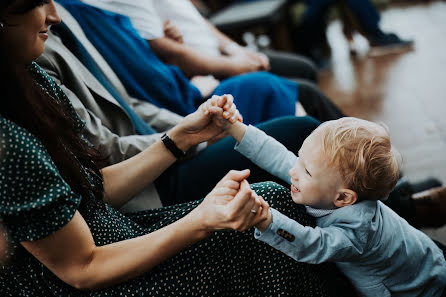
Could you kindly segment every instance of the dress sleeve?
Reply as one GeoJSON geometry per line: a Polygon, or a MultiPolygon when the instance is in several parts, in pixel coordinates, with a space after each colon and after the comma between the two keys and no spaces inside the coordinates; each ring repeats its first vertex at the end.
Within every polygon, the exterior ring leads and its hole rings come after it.
{"type": "Polygon", "coordinates": [[[39,140],[26,130],[11,122],[0,117],[0,215],[11,239],[15,241],[29,241],[41,239],[55,232],[67,224],[73,218],[82,197],[72,192],[68,184],[63,180],[51,158],[39,140]]]}

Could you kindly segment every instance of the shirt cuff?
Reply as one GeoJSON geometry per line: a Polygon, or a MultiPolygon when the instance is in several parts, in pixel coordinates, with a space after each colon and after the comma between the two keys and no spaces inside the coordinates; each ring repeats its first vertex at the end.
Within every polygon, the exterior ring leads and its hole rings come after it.
{"type": "Polygon", "coordinates": [[[281,213],[276,210],[272,208],[270,208],[270,209],[272,213],[272,222],[264,232],[261,232],[259,229],[255,228],[254,233],[254,237],[257,239],[270,244],[273,245],[278,243],[282,241],[282,238],[276,234],[276,233],[279,228],[277,225],[277,219],[280,217],[281,213]]]}
{"type": "Polygon", "coordinates": [[[259,148],[258,139],[260,134],[264,133],[264,132],[257,128],[251,125],[249,125],[246,130],[244,135],[240,143],[236,143],[234,147],[235,150],[241,153],[247,157],[250,158],[250,156],[255,156],[259,148]]]}

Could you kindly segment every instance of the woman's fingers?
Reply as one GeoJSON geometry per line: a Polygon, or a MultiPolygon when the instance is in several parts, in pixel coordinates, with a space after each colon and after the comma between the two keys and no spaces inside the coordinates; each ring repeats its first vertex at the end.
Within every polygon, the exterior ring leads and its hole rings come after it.
{"type": "Polygon", "coordinates": [[[218,186],[220,186],[227,181],[232,181],[240,183],[241,182],[247,178],[248,178],[250,174],[250,170],[248,169],[247,169],[240,171],[236,170],[232,170],[227,173],[220,181],[217,185],[218,186]]]}
{"type": "Polygon", "coordinates": [[[219,187],[215,189],[214,194],[220,196],[228,196],[233,197],[238,193],[238,189],[235,189],[227,187],[219,187]]]}

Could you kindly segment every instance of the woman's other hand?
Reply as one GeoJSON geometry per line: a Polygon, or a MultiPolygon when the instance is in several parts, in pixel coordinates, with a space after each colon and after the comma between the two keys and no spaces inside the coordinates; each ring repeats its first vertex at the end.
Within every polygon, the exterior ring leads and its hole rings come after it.
{"type": "Polygon", "coordinates": [[[215,141],[227,135],[222,127],[216,124],[213,120],[214,114],[220,114],[222,117],[224,112],[229,118],[235,117],[237,120],[241,120],[241,116],[238,112],[237,109],[231,108],[233,101],[233,97],[230,95],[226,95],[222,96],[214,96],[210,99],[209,99],[199,107],[197,111],[185,117],[182,122],[172,129],[169,133],[169,135],[174,141],[179,148],[185,151],[191,147],[205,141],[215,141]],[[228,110],[224,111],[225,106],[227,106],[228,110]]]}
{"type": "Polygon", "coordinates": [[[225,176],[207,196],[204,200],[193,212],[201,221],[204,228],[209,232],[226,229],[231,229],[239,231],[243,231],[263,221],[267,218],[267,212],[263,211],[261,199],[250,187],[246,179],[249,175],[249,170],[239,171],[232,170],[225,176]]]}

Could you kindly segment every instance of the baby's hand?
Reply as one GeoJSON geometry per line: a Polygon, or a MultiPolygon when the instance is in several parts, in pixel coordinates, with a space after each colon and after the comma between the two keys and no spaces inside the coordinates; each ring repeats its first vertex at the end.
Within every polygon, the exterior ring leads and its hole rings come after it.
{"type": "Polygon", "coordinates": [[[261,217],[264,219],[254,226],[256,227],[256,228],[262,232],[262,233],[266,231],[272,222],[272,214],[270,210],[269,204],[261,197],[259,195],[259,199],[261,203],[260,212],[261,210],[261,217]]]}
{"type": "Polygon", "coordinates": [[[233,95],[227,95],[219,96],[215,95],[209,99],[203,104],[201,106],[202,111],[206,114],[211,114],[213,117],[213,121],[215,125],[224,129],[228,128],[237,121],[242,122],[243,120],[241,115],[233,102],[233,95]]]}

